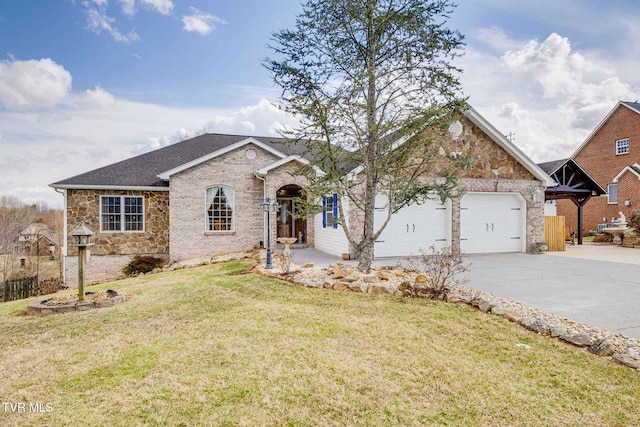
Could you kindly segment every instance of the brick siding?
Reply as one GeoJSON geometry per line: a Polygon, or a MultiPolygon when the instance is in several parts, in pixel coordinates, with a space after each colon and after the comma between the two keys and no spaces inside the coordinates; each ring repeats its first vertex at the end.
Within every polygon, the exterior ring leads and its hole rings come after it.
{"type": "MultiPolygon", "coordinates": [[[[613,178],[617,175],[626,167],[636,163],[640,163],[640,114],[621,104],[580,151],[574,156],[574,160],[594,179],[607,191],[608,184],[613,184],[613,178]],[[616,141],[624,138],[629,138],[629,154],[616,155],[616,141]]],[[[585,237],[592,230],[596,230],[597,224],[601,223],[605,217],[610,221],[612,217],[618,218],[620,211],[629,218],[632,211],[640,209],[640,183],[636,175],[628,172],[618,181],[618,202],[614,204],[609,204],[606,196],[602,197],[593,197],[585,205],[583,212],[583,226],[582,233],[585,237]],[[631,207],[625,206],[625,200],[631,200],[631,207]]],[[[559,200],[557,214],[565,216],[567,224],[577,230],[577,207],[570,200],[559,200]]]]}

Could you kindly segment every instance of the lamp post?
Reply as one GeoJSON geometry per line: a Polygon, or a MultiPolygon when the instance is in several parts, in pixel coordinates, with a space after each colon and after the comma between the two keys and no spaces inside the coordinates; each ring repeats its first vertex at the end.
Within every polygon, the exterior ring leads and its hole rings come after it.
{"type": "Polygon", "coordinates": [[[266,197],[260,205],[264,213],[265,211],[267,215],[267,248],[265,269],[273,269],[271,247],[271,240],[270,233],[271,235],[270,224],[270,213],[272,208],[275,213],[279,206],[276,200],[272,200],[266,197]]]}
{"type": "Polygon", "coordinates": [[[78,297],[79,301],[84,301],[84,282],[85,278],[84,265],[86,254],[86,247],[94,245],[90,242],[90,237],[94,234],[92,230],[85,225],[83,221],[72,230],[70,234],[72,237],[72,246],[78,247],[78,297]]]}

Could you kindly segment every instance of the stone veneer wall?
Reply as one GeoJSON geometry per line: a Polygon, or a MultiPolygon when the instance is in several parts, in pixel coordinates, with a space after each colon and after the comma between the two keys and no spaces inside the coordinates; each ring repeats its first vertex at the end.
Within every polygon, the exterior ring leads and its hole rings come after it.
{"type": "MultiPolygon", "coordinates": [[[[170,205],[170,220],[171,236],[170,259],[176,261],[213,256],[256,248],[266,239],[264,231],[264,216],[260,204],[265,196],[275,200],[277,189],[288,184],[302,185],[299,177],[294,177],[289,173],[299,167],[298,162],[292,162],[270,171],[266,179],[266,194],[263,193],[265,184],[255,176],[255,171],[280,159],[252,143],[242,148],[225,154],[171,176],[170,205]],[[206,231],[205,193],[207,188],[213,186],[228,186],[235,190],[235,229],[231,231],[206,231]],[[254,150],[257,154],[251,160],[247,155],[247,150],[254,150]]],[[[272,241],[275,245],[276,231],[276,214],[272,211],[271,218],[272,241]]],[[[312,221],[307,221],[307,233],[312,233],[313,229],[312,221]]]]}
{"type": "MultiPolygon", "coordinates": [[[[95,283],[119,277],[122,269],[131,259],[135,255],[149,255],[167,258],[169,251],[169,195],[167,191],[144,191],[128,190],[124,191],[104,190],[67,190],[67,206],[66,210],[68,233],[82,221],[96,233],[92,238],[94,245],[89,248],[91,255],[86,268],[86,277],[87,283],[95,283]],[[144,232],[100,232],[100,196],[118,196],[120,195],[142,196],[144,200],[144,232]]],[[[67,286],[77,286],[77,249],[69,244],[65,264],[65,274],[67,286]]],[[[72,242],[69,236],[68,243],[72,242]]]]}
{"type": "MultiPolygon", "coordinates": [[[[462,117],[463,132],[457,140],[453,138],[443,144],[445,150],[461,152],[465,154],[471,153],[471,169],[460,175],[456,192],[456,197],[452,197],[452,250],[458,254],[460,250],[460,199],[468,192],[485,192],[520,193],[526,202],[526,247],[529,252],[535,251],[535,242],[543,241],[544,235],[544,205],[542,200],[537,203],[533,201],[533,194],[537,188],[544,195],[544,188],[543,183],[539,181],[521,164],[468,119],[462,117]]],[[[350,211],[349,216],[351,229],[354,233],[362,229],[362,219],[356,211],[350,211]]],[[[426,174],[422,181],[439,180],[435,174],[426,174]]],[[[355,253],[352,248],[351,255],[355,253]]]]}

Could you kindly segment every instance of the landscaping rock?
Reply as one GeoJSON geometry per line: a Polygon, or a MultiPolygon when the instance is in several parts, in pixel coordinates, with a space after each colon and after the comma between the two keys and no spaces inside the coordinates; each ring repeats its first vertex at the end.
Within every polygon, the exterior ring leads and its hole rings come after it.
{"type": "Polygon", "coordinates": [[[595,341],[592,345],[588,347],[588,351],[597,355],[602,356],[610,356],[614,354],[614,348],[612,344],[605,339],[595,341]]]}
{"type": "Polygon", "coordinates": [[[417,275],[415,279],[415,282],[420,284],[424,284],[427,283],[427,277],[423,275],[417,275]]]}
{"type": "Polygon", "coordinates": [[[388,294],[392,293],[385,286],[379,285],[374,285],[370,287],[369,288],[368,293],[375,295],[381,295],[388,294]]]}
{"type": "Polygon", "coordinates": [[[567,327],[561,324],[555,324],[551,326],[550,332],[552,337],[560,337],[568,335],[567,327]]]}
{"type": "Polygon", "coordinates": [[[356,281],[357,279],[353,276],[346,276],[342,278],[342,281],[348,283],[352,283],[356,281]]]}
{"type": "Polygon", "coordinates": [[[332,275],[333,279],[337,279],[336,280],[345,278],[345,277],[349,276],[350,273],[348,269],[343,267],[340,267],[333,270],[333,274],[332,275]]]}
{"type": "Polygon", "coordinates": [[[365,283],[374,283],[378,281],[377,276],[373,275],[366,275],[368,276],[363,276],[362,279],[365,283]]]}
{"type": "Polygon", "coordinates": [[[522,318],[515,313],[509,310],[507,310],[503,315],[503,317],[512,322],[516,323],[520,323],[521,319],[522,318]]]}
{"type": "Polygon", "coordinates": [[[329,282],[326,282],[326,280],[323,284],[323,288],[329,289],[333,288],[333,284],[329,282]]]}
{"type": "Polygon", "coordinates": [[[483,300],[478,307],[481,311],[486,313],[487,312],[492,309],[495,305],[495,304],[490,301],[483,300]]]}
{"type": "Polygon", "coordinates": [[[505,309],[501,306],[495,306],[491,308],[491,313],[495,315],[502,315],[505,313],[505,309]]]}
{"type": "Polygon", "coordinates": [[[549,326],[545,324],[541,321],[537,319],[530,317],[525,317],[521,322],[521,324],[531,331],[541,334],[549,334],[550,330],[549,326]]]}
{"type": "Polygon", "coordinates": [[[377,272],[377,275],[378,279],[385,281],[389,281],[391,278],[391,274],[385,271],[381,270],[377,272]]]}
{"type": "Polygon", "coordinates": [[[366,293],[368,292],[369,285],[368,285],[364,283],[352,283],[349,285],[349,289],[355,292],[359,292],[366,293]]]}
{"type": "Polygon", "coordinates": [[[314,268],[314,264],[313,262],[309,262],[309,263],[302,264],[301,267],[302,268],[314,268]]]}
{"type": "Polygon", "coordinates": [[[457,303],[461,302],[461,298],[456,295],[452,294],[447,294],[445,298],[445,301],[451,303],[457,303]]]}
{"type": "Polygon", "coordinates": [[[626,354],[623,354],[617,353],[613,355],[613,359],[622,364],[632,368],[635,369],[640,369],[640,360],[636,359],[626,354]]]}
{"type": "Polygon", "coordinates": [[[589,335],[585,334],[569,334],[565,335],[558,336],[562,339],[579,347],[587,347],[591,345],[593,340],[589,335]]]}
{"type": "Polygon", "coordinates": [[[349,285],[345,283],[338,283],[333,286],[334,291],[335,290],[336,290],[340,291],[349,289],[349,285]]]}

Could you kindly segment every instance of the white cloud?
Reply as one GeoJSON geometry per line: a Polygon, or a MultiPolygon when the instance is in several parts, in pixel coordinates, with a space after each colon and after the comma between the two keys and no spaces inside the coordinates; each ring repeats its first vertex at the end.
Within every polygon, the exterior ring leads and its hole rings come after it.
{"type": "Polygon", "coordinates": [[[54,106],[66,97],[71,88],[72,78],[70,73],[62,66],[47,58],[42,59],[22,61],[13,59],[6,61],[0,62],[0,102],[6,109],[34,109],[54,106]]]}
{"type": "MultiPolygon", "coordinates": [[[[147,7],[155,10],[159,13],[163,15],[169,15],[173,11],[174,5],[171,0],[137,0],[137,5],[143,5],[147,7]]],[[[120,4],[122,12],[128,16],[132,16],[136,14],[137,10],[136,4],[136,0],[118,0],[120,4]]]]}
{"type": "Polygon", "coordinates": [[[470,47],[459,64],[466,72],[462,77],[465,94],[470,96],[470,104],[505,134],[511,132],[516,134],[515,143],[536,161],[546,161],[570,156],[580,144],[619,100],[635,100],[637,91],[633,81],[623,81],[618,75],[618,63],[598,55],[591,51],[574,50],[568,38],[553,33],[542,42],[535,40],[524,41],[512,40],[499,31],[489,31],[475,33],[485,36],[478,45],[470,47]]]}
{"type": "Polygon", "coordinates": [[[51,183],[145,152],[207,132],[278,136],[277,129],[284,124],[292,124],[293,120],[265,99],[240,109],[177,108],[118,99],[112,104],[107,103],[99,108],[75,108],[74,100],[109,98],[109,93],[97,87],[52,110],[36,112],[30,111],[13,112],[0,110],[0,121],[3,125],[2,130],[0,165],[0,194],[13,194],[28,202],[43,201],[58,206],[62,205],[62,197],[46,186],[51,183]],[[42,192],[27,192],[35,188],[42,192]]]}
{"type": "Polygon", "coordinates": [[[164,15],[168,15],[173,11],[174,5],[171,0],[138,0],[143,4],[150,6],[158,12],[164,15]]]}
{"type": "Polygon", "coordinates": [[[110,106],[114,104],[115,100],[114,96],[109,93],[97,85],[94,90],[88,89],[84,92],[83,96],[78,99],[77,104],[84,108],[102,108],[110,106]]]}
{"type": "Polygon", "coordinates": [[[196,32],[202,35],[206,35],[216,28],[216,24],[227,24],[226,21],[214,15],[203,12],[193,7],[190,7],[191,15],[185,15],[181,18],[184,25],[183,30],[189,32],[196,32]]]}
{"type": "Polygon", "coordinates": [[[132,29],[128,34],[124,34],[114,27],[115,19],[108,16],[106,10],[107,0],[93,0],[93,3],[86,1],[82,3],[85,8],[86,17],[87,19],[87,28],[97,34],[104,32],[110,35],[115,41],[119,42],[128,43],[134,41],[140,40],[140,36],[132,29]]]}

